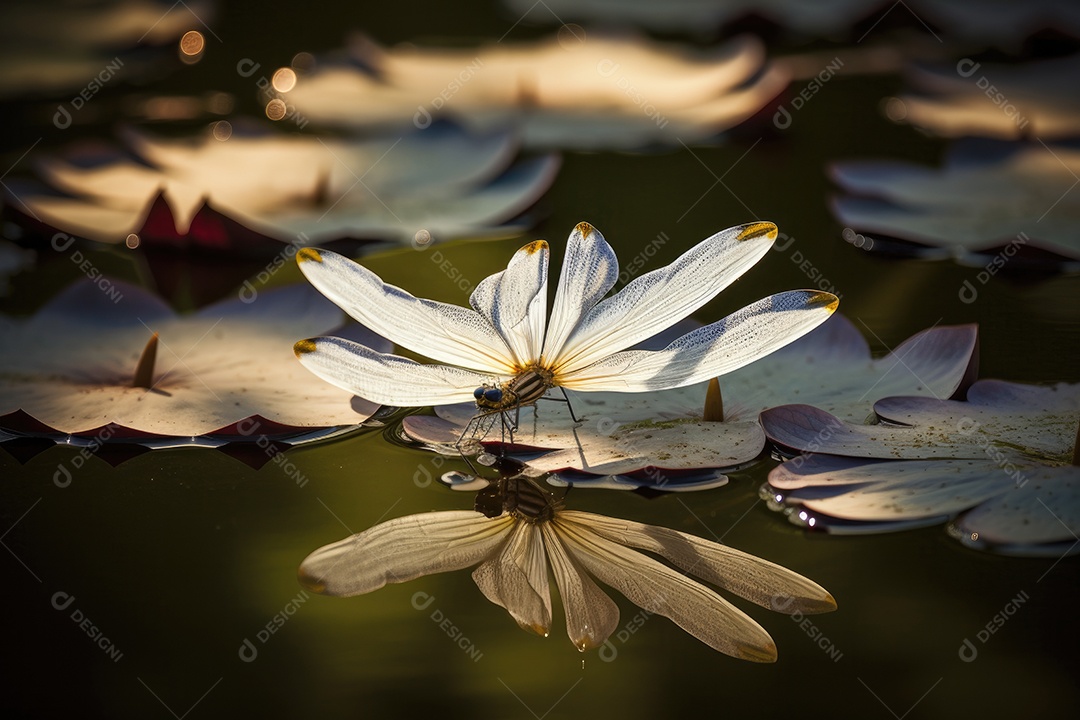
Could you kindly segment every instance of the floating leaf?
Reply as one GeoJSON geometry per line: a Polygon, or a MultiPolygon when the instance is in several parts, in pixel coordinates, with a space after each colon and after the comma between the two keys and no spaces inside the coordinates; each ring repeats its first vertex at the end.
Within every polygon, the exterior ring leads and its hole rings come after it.
{"type": "Polygon", "coordinates": [[[139,79],[151,67],[148,58],[131,51],[137,47],[170,43],[192,29],[205,30],[205,22],[213,20],[215,3],[210,0],[191,0],[182,3],[165,0],[106,0],[85,3],[60,0],[38,0],[33,2],[12,0],[4,3],[0,12],[0,94],[9,95],[28,92],[56,94],[85,88],[92,79],[100,83],[139,79]]]}
{"type": "Polygon", "coordinates": [[[349,64],[322,67],[299,81],[284,98],[313,123],[353,128],[409,124],[423,127],[435,117],[447,116],[482,131],[511,126],[521,128],[526,144],[533,147],[632,148],[658,142],[672,144],[708,138],[752,116],[787,85],[786,72],[765,66],[764,46],[752,37],[739,38],[716,50],[692,53],[677,47],[646,41],[578,35],[570,29],[559,36],[526,43],[500,42],[469,50],[404,47],[385,49],[366,39],[354,42],[348,52],[349,64]]]}
{"type": "Polygon", "coordinates": [[[427,242],[465,236],[504,235],[523,228],[507,224],[535,203],[552,182],[559,163],[556,156],[543,156],[512,165],[518,144],[514,134],[498,132],[476,137],[446,124],[426,130],[362,140],[326,139],[309,136],[235,133],[223,141],[208,133],[194,139],[157,139],[129,129],[124,136],[130,155],[116,151],[78,153],[39,162],[39,173],[55,192],[18,188],[18,203],[47,224],[74,235],[109,243],[123,242],[132,234],[147,242],[182,248],[232,249],[237,234],[222,226],[224,220],[261,236],[300,245],[346,239],[410,243],[423,230],[427,242]]]}
{"type": "Polygon", "coordinates": [[[1074,91],[1075,79],[1080,71],[1080,54],[1068,57],[1030,62],[1019,65],[980,63],[966,58],[945,67],[913,68],[908,73],[908,80],[919,94],[905,94],[889,102],[888,114],[895,119],[947,137],[979,136],[1015,140],[1038,136],[1046,141],[1074,137],[1080,132],[1080,99],[1074,91]]]}
{"type": "Polygon", "coordinates": [[[932,169],[906,163],[867,161],[841,163],[832,166],[832,178],[853,195],[833,200],[833,207],[839,221],[861,233],[876,233],[958,253],[981,252],[1004,248],[998,257],[1003,267],[1017,254],[1025,255],[1031,247],[1053,253],[1059,264],[1080,258],[1080,238],[1074,218],[1080,210],[1080,193],[1071,192],[1080,174],[1080,149],[1042,144],[1005,144],[986,141],[963,141],[955,143],[942,169],[932,169]]]}
{"type": "Polygon", "coordinates": [[[1055,556],[1064,550],[1057,545],[1070,540],[1080,528],[1080,468],[1073,464],[1080,413],[1080,385],[1031,386],[986,379],[971,386],[967,402],[902,397],[881,399],[874,407],[884,420],[907,425],[851,425],[809,406],[779,407],[762,414],[762,423],[771,440],[813,454],[794,457],[772,471],[763,492],[774,506],[797,506],[789,515],[794,521],[833,532],[853,532],[852,520],[874,531],[891,531],[890,524],[940,522],[975,507],[955,523],[952,533],[973,547],[991,547],[1005,552],[1055,556]],[[884,462],[880,458],[900,458],[898,462],[884,462]]]}
{"type": "MultiPolygon", "coordinates": [[[[216,432],[251,441],[287,430],[296,433],[339,425],[354,425],[368,418],[378,407],[324,383],[313,381],[290,351],[296,338],[338,327],[344,318],[340,311],[305,284],[262,292],[250,303],[235,299],[215,304],[189,316],[179,317],[157,297],[125,283],[100,278],[76,283],[27,320],[0,322],[0,410],[8,429],[17,410],[54,432],[132,439],[150,435],[188,438],[216,432]],[[141,356],[155,332],[158,338],[155,361],[144,363],[144,378],[150,378],[149,389],[134,381],[141,356]]],[[[386,347],[386,341],[357,326],[350,332],[363,341],[386,347]]]]}

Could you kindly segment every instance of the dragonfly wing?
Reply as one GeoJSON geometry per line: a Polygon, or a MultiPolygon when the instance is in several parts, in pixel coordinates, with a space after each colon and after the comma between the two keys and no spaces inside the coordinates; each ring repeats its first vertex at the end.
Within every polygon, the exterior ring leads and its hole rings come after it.
{"type": "Polygon", "coordinates": [[[470,299],[470,304],[498,333],[510,349],[517,368],[523,368],[539,359],[544,337],[547,307],[547,279],[549,256],[549,247],[545,241],[537,240],[519,249],[508,263],[507,269],[486,278],[478,284],[470,299]]]}
{"type": "Polygon", "coordinates": [[[555,529],[567,548],[583,567],[604,583],[616,589],[641,608],[666,617],[712,648],[738,658],[759,662],[775,662],[776,646],[766,631],[748,616],[712,590],[694,581],[649,557],[595,533],[588,523],[563,515],[555,520],[555,529]]]}
{"type": "Polygon", "coordinates": [[[512,374],[512,353],[503,340],[487,320],[473,310],[453,305],[418,298],[399,288],[385,283],[367,268],[334,252],[305,248],[296,253],[300,269],[313,285],[350,315],[377,333],[399,345],[438,361],[493,373],[512,374]]]}
{"type": "Polygon", "coordinates": [[[628,351],[615,354],[579,370],[560,377],[557,383],[566,388],[587,391],[639,392],[670,389],[688,385],[736,370],[790,343],[824,322],[835,311],[839,301],[833,294],[818,291],[800,290],[776,294],[758,301],[715,323],[700,328],[677,339],[666,348],[658,351],[628,351]]]}
{"type": "Polygon", "coordinates": [[[475,389],[483,385],[502,381],[499,377],[442,365],[420,363],[395,355],[379,353],[355,342],[335,337],[317,337],[296,343],[294,351],[301,363],[315,374],[330,383],[375,403],[403,407],[414,407],[450,404],[473,400],[475,389]]]}
{"type": "Polygon", "coordinates": [[[544,343],[543,354],[544,358],[554,358],[558,356],[565,342],[584,316],[597,305],[614,285],[619,275],[618,260],[613,250],[600,232],[587,223],[583,222],[576,226],[568,239],[560,276],[544,343]]]}
{"type": "Polygon", "coordinates": [[[426,575],[456,570],[472,566],[492,555],[505,540],[514,522],[510,516],[488,518],[475,511],[450,511],[417,514],[393,519],[350,537],[316,550],[301,563],[298,575],[302,584],[318,593],[337,596],[351,596],[374,591],[390,583],[400,583],[426,575]]]}
{"type": "Polygon", "coordinates": [[[639,276],[615,295],[602,301],[589,311],[569,336],[557,357],[549,359],[557,372],[571,373],[656,334],[689,315],[706,303],[744,273],[768,251],[777,235],[776,225],[766,222],[757,222],[727,229],[703,241],[667,266],[639,276]]]}
{"type": "Polygon", "coordinates": [[[596,533],[610,540],[659,554],[683,570],[762,606],[790,614],[801,612],[805,614],[827,612],[837,609],[835,601],[825,589],[807,578],[784,567],[725,545],[671,529],[582,512],[564,511],[562,516],[580,520],[596,533]]]}

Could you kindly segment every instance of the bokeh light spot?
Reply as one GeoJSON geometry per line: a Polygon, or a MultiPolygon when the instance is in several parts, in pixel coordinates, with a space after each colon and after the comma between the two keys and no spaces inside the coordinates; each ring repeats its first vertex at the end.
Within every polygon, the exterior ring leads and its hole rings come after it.
{"type": "Polygon", "coordinates": [[[233,130],[230,122],[223,120],[212,123],[212,134],[215,139],[221,141],[227,141],[231,136],[233,130]]]}
{"type": "Polygon", "coordinates": [[[292,69],[287,67],[283,67],[276,70],[272,78],[272,84],[275,90],[279,92],[288,92],[295,87],[297,79],[296,72],[292,69]]]}
{"type": "Polygon", "coordinates": [[[902,122],[907,116],[907,109],[904,101],[896,97],[889,97],[883,101],[883,111],[887,118],[894,122],[902,122]]]}
{"type": "Polygon", "coordinates": [[[182,36],[179,45],[180,56],[183,61],[188,64],[192,64],[200,60],[205,48],[205,37],[198,31],[194,30],[190,30],[182,36]]]}
{"type": "Polygon", "coordinates": [[[276,121],[280,120],[285,117],[287,111],[285,102],[279,98],[275,98],[268,102],[265,109],[266,116],[271,120],[276,121]]]}

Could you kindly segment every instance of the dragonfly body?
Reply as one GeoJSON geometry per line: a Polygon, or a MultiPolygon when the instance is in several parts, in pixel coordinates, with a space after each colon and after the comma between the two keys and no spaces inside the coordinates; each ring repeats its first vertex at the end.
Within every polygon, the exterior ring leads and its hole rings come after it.
{"type": "Polygon", "coordinates": [[[507,382],[497,385],[485,385],[475,389],[474,396],[478,409],[485,412],[501,412],[531,405],[544,396],[547,390],[555,386],[551,372],[539,366],[531,366],[507,382]]]}
{"type": "Polygon", "coordinates": [[[519,461],[504,457],[488,456],[492,467],[500,473],[498,479],[490,480],[490,486],[478,492],[473,509],[489,517],[498,517],[505,512],[527,522],[545,522],[553,519],[557,511],[562,508],[562,501],[530,476],[527,471],[527,466],[519,461]]]}

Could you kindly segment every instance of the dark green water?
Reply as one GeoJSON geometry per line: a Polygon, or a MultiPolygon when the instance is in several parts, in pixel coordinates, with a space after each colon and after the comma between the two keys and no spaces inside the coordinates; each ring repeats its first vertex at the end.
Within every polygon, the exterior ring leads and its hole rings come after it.
{"type": "MultiPolygon", "coordinates": [[[[72,462],[73,450],[55,447],[22,464],[0,451],[7,663],[2,701],[6,717],[384,717],[665,717],[677,715],[899,717],[1075,716],[1080,707],[1075,679],[1077,560],[1008,559],[964,550],[938,528],[861,539],[806,535],[766,509],[755,492],[774,463],[766,459],[718,490],[646,500],[634,494],[575,490],[569,506],[676,528],[722,541],[804,573],[834,593],[840,610],[802,623],[738,601],[776,639],[780,662],[762,667],[718,655],[659,616],[642,622],[637,609],[619,596],[623,627],[611,640],[615,652],[578,654],[566,639],[558,607],[549,639],[530,637],[480,594],[466,572],[434,576],[348,600],[308,596],[295,581],[296,566],[309,551],[388,518],[423,511],[468,508],[469,497],[413,480],[433,470],[431,456],[390,444],[376,431],[288,453],[305,482],[302,487],[272,462],[257,471],[214,451],[177,450],[148,453],[114,468],[92,458],[65,489],[52,483],[58,464],[72,462]],[[85,616],[109,641],[100,645],[77,623],[85,616]],[[418,591],[435,598],[424,610],[413,607],[418,591]],[[960,657],[965,638],[977,648],[972,662],[960,657]],[[1015,610],[999,628],[993,620],[1007,605],[1015,610]],[[458,629],[450,638],[440,619],[458,629]]],[[[798,250],[843,296],[841,306],[880,353],[934,323],[980,323],[982,376],[1037,382],[1079,381],[1080,313],[1077,276],[1020,285],[994,279],[969,306],[956,293],[977,271],[957,265],[875,257],[844,243],[826,205],[834,189],[823,168],[837,159],[883,156],[936,163],[944,145],[881,119],[876,102],[900,86],[896,78],[836,78],[797,115],[789,130],[747,127],[726,145],[650,155],[570,154],[542,205],[550,214],[524,238],[480,244],[457,243],[439,249],[474,282],[500,269],[523,240],[550,239],[556,266],[568,231],[583,219],[602,230],[625,263],[662,232],[670,239],[651,261],[663,264],[717,230],[753,219],[770,219],[796,241],[769,256],[695,317],[708,322],[765,295],[811,284],[792,256],[798,250]]],[[[513,22],[492,9],[432,3],[419,9],[308,4],[290,9],[227,10],[211,25],[222,39],[202,63],[159,84],[164,93],[219,88],[237,93],[242,109],[255,112],[250,92],[230,70],[242,56],[276,67],[301,49],[316,51],[340,44],[342,27],[360,26],[385,43],[419,37],[499,37],[513,22]]],[[[464,304],[467,296],[425,256],[406,249],[365,262],[385,279],[425,296],[464,304]]],[[[78,274],[76,268],[54,263],[16,279],[5,310],[28,313],[78,274]]],[[[99,253],[94,262],[120,277],[135,278],[135,270],[120,253],[99,253]]],[[[274,282],[298,281],[299,273],[289,267],[274,282]]],[[[31,140],[45,130],[28,125],[19,130],[31,140]]],[[[45,146],[68,139],[46,134],[45,146]]]]}

